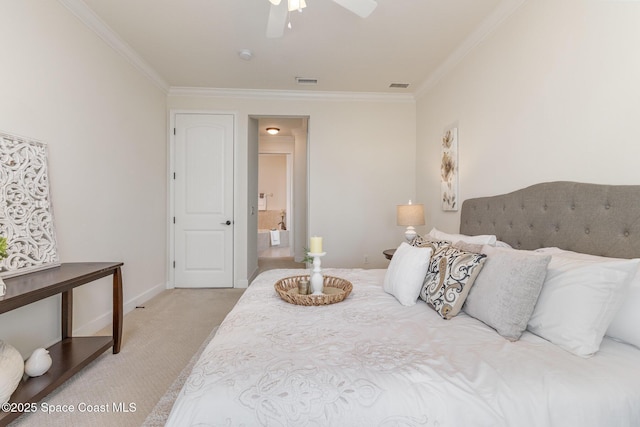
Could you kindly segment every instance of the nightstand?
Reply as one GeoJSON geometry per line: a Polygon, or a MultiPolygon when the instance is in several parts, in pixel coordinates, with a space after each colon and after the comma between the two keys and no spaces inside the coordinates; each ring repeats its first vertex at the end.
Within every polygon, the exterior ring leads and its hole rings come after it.
{"type": "Polygon", "coordinates": [[[391,260],[396,250],[397,249],[387,249],[383,251],[383,253],[386,259],[391,260]]]}

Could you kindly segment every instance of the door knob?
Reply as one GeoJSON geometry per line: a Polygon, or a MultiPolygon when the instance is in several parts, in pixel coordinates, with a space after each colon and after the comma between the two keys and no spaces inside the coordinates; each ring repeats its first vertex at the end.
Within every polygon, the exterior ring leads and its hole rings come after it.
{"type": "Polygon", "coordinates": [[[222,222],[221,225],[231,225],[231,221],[229,220],[225,221],[227,222],[222,222]]]}

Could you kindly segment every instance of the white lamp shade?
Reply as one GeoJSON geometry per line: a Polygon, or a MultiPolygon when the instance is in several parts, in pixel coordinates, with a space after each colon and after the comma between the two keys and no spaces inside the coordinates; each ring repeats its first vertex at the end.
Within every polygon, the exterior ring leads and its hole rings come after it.
{"type": "Polygon", "coordinates": [[[397,205],[397,225],[404,226],[410,226],[423,225],[425,224],[424,209],[424,204],[407,204],[405,205],[397,205]]]}

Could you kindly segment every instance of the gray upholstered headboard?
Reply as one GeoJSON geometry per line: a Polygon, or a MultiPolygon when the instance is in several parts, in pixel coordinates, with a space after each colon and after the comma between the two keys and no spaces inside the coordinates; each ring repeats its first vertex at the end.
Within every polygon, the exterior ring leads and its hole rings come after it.
{"type": "Polygon", "coordinates": [[[467,235],[490,234],[518,249],[534,249],[542,247],[556,247],[579,252],[611,257],[630,258],[640,257],[640,185],[604,185],[569,182],[549,182],[535,185],[503,195],[469,199],[462,204],[460,232],[467,235]]]}

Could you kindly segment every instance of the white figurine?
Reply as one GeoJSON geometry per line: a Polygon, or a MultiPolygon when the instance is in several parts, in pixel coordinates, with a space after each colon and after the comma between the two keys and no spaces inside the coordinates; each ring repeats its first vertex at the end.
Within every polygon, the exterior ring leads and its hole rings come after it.
{"type": "Polygon", "coordinates": [[[41,376],[48,371],[52,364],[52,359],[48,351],[44,348],[37,348],[30,356],[25,363],[25,372],[28,376],[33,377],[41,376]]]}

